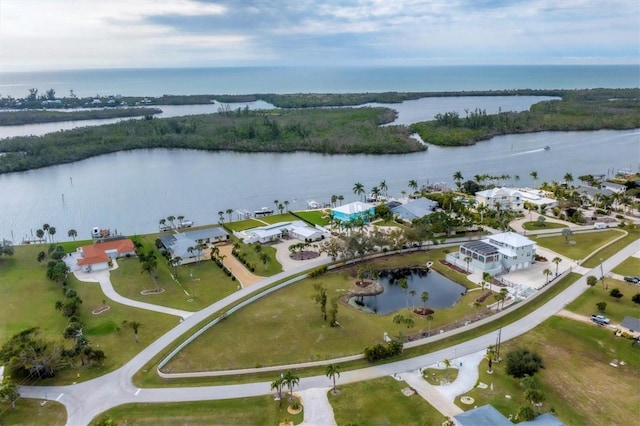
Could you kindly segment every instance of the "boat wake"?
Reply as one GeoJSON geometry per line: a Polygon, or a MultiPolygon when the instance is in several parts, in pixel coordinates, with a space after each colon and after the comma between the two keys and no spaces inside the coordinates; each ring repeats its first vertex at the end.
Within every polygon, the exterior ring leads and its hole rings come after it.
{"type": "Polygon", "coordinates": [[[540,149],[536,149],[520,152],[510,154],[510,156],[516,156],[529,154],[546,151],[546,149],[544,148],[538,148],[540,149]]]}

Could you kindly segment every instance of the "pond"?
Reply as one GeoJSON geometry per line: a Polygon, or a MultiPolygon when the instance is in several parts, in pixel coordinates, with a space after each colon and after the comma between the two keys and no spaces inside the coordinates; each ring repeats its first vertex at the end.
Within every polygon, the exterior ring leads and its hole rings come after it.
{"type": "Polygon", "coordinates": [[[466,291],[465,287],[452,281],[432,270],[427,273],[425,269],[413,269],[401,274],[382,271],[377,281],[384,287],[384,292],[376,296],[365,296],[362,300],[365,306],[380,315],[388,314],[403,309],[423,306],[421,298],[422,292],[427,291],[429,295],[427,307],[433,309],[441,309],[448,308],[454,305],[466,291]],[[408,286],[406,293],[397,283],[396,279],[405,276],[408,286]],[[415,291],[415,297],[410,294],[411,290],[415,291]]]}

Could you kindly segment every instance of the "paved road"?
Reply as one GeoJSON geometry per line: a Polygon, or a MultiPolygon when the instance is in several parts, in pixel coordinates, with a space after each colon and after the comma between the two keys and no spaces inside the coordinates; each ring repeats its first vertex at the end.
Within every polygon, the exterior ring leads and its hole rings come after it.
{"type": "MultiPolygon", "coordinates": [[[[142,351],[123,367],[109,374],[80,384],[67,386],[21,387],[20,392],[23,397],[57,400],[66,406],[68,414],[67,425],[87,425],[96,415],[112,407],[131,402],[168,402],[225,399],[271,394],[269,382],[219,386],[169,388],[155,389],[138,389],[131,381],[132,376],[158,353],[193,326],[216,311],[258,289],[266,286],[284,277],[327,263],[328,259],[320,259],[269,278],[249,288],[241,290],[199,312],[193,314],[142,351]]],[[[436,352],[397,362],[342,373],[339,380],[341,384],[356,382],[413,370],[436,363],[446,358],[452,359],[484,350],[496,341],[496,333],[490,333],[436,352]]],[[[527,332],[555,313],[560,311],[567,303],[580,295],[587,288],[585,275],[568,288],[536,311],[517,321],[502,328],[502,340],[508,340],[527,332]]],[[[640,249],[640,241],[635,241],[603,263],[602,268],[607,272],[640,249]]],[[[301,379],[299,387],[301,391],[332,386],[327,376],[316,376],[301,379]]]]}

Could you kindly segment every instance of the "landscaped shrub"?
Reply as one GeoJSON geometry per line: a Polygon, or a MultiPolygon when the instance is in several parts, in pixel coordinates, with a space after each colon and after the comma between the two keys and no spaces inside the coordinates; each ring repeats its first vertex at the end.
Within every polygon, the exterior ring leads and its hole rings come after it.
{"type": "Polygon", "coordinates": [[[540,355],[526,348],[517,348],[506,354],[506,370],[508,374],[516,378],[521,378],[526,375],[533,376],[540,368],[544,368],[540,355]]]}
{"type": "Polygon", "coordinates": [[[316,268],[309,272],[309,276],[310,278],[314,278],[322,275],[326,273],[328,269],[327,265],[324,265],[317,268],[316,268]]]}
{"type": "Polygon", "coordinates": [[[374,362],[379,360],[392,357],[401,353],[403,348],[403,343],[396,340],[392,340],[385,346],[381,344],[378,344],[371,348],[365,348],[364,353],[365,359],[370,362],[374,362]]]}

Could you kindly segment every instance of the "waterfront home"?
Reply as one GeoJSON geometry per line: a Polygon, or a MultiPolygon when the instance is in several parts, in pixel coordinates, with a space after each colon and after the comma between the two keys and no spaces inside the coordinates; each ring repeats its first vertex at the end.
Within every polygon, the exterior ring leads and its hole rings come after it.
{"type": "MultiPolygon", "coordinates": [[[[487,404],[453,416],[453,421],[456,426],[512,426],[514,425],[509,418],[506,417],[491,405],[487,404]]],[[[516,424],[527,426],[564,426],[564,423],[551,413],[544,413],[536,417],[532,420],[519,422],[516,424]]]]}
{"type": "Polygon", "coordinates": [[[109,269],[109,262],[113,259],[120,257],[135,255],[135,246],[130,239],[118,239],[108,241],[95,243],[90,245],[79,247],[77,250],[78,257],[76,262],[82,271],[87,272],[105,270],[109,269]]]}
{"type": "Polygon", "coordinates": [[[271,242],[278,241],[284,238],[295,238],[303,242],[311,242],[321,240],[329,236],[330,232],[319,226],[312,227],[302,221],[293,221],[291,222],[280,222],[260,227],[253,228],[242,231],[234,232],[235,236],[243,240],[244,243],[256,243],[265,244],[271,242]]]}
{"type": "Polygon", "coordinates": [[[476,192],[475,197],[477,205],[481,205],[483,204],[492,209],[499,209],[510,210],[516,212],[520,212],[524,210],[524,203],[520,191],[516,189],[504,187],[500,187],[476,192]]]}
{"type": "Polygon", "coordinates": [[[446,261],[471,272],[487,272],[494,275],[531,267],[535,258],[535,242],[519,234],[512,232],[507,232],[490,236],[485,239],[463,243],[457,252],[446,254],[446,261]]]}
{"type": "Polygon", "coordinates": [[[389,208],[393,214],[400,217],[405,220],[410,221],[421,218],[433,212],[438,207],[438,203],[427,198],[421,197],[422,198],[413,199],[408,201],[404,204],[395,205],[389,208]]]}
{"type": "Polygon", "coordinates": [[[331,209],[331,214],[334,220],[337,219],[344,223],[352,221],[359,217],[362,217],[366,223],[374,216],[374,206],[370,204],[358,201],[357,201],[337,207],[331,209]]]}
{"type": "Polygon", "coordinates": [[[229,240],[229,234],[221,227],[213,227],[185,232],[184,233],[185,237],[194,241],[197,243],[206,244],[211,244],[219,242],[225,242],[229,240]]]}

